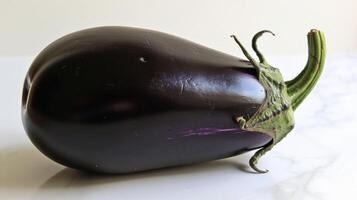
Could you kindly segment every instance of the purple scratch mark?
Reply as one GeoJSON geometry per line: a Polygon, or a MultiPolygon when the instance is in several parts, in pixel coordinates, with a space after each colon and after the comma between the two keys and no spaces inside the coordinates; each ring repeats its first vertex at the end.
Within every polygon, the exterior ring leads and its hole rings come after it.
{"type": "Polygon", "coordinates": [[[192,129],[188,130],[187,130],[181,133],[184,133],[183,137],[192,136],[196,135],[197,136],[203,136],[215,134],[220,133],[239,133],[246,132],[246,131],[239,128],[199,128],[195,130],[192,129]]]}
{"type": "Polygon", "coordinates": [[[204,131],[213,132],[211,131],[215,132],[219,132],[232,131],[242,130],[239,128],[199,128],[195,130],[194,129],[190,129],[183,132],[181,133],[185,133],[200,132],[204,131]]]}
{"type": "Polygon", "coordinates": [[[208,127],[204,128],[190,129],[179,132],[177,137],[167,137],[167,140],[171,140],[178,139],[182,137],[197,136],[204,136],[218,134],[235,134],[247,132],[248,131],[243,130],[240,128],[206,128],[208,127]]]}
{"type": "Polygon", "coordinates": [[[169,137],[166,139],[170,140],[177,139],[181,137],[198,136],[204,136],[217,134],[221,133],[228,134],[234,134],[248,132],[239,128],[199,128],[197,129],[191,129],[183,131],[178,137],[169,137]]]}

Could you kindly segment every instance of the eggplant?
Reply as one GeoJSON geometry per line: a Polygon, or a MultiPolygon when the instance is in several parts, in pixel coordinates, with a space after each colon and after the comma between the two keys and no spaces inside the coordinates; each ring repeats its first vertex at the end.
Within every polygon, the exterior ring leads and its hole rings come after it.
{"type": "Polygon", "coordinates": [[[258,172],[267,172],[256,167],[259,158],[291,131],[294,125],[293,112],[311,90],[321,74],[325,56],[325,41],[322,31],[311,30],[308,35],[309,59],[304,69],[295,79],[285,82],[279,70],[269,65],[256,46],[257,40],[266,30],[258,32],[252,39],[253,48],[260,61],[254,59],[235,36],[232,36],[248,59],[241,59],[171,35],[156,31],[127,27],[97,27],[76,32],[65,36],[57,40],[44,49],[36,58],[30,67],[25,79],[22,100],[22,119],[24,127],[32,143],[44,154],[54,161],[69,167],[86,171],[104,173],[129,173],[169,167],[185,165],[231,157],[248,151],[259,149],[250,160],[250,166],[258,172]]]}

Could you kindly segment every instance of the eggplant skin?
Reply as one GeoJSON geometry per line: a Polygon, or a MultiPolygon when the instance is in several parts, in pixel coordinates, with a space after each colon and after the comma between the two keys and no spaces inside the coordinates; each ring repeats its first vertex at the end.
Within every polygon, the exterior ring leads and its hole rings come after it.
{"type": "Polygon", "coordinates": [[[63,37],[52,43],[40,53],[32,64],[25,79],[22,102],[22,118],[25,129],[32,142],[39,150],[50,158],[66,166],[82,170],[105,173],[127,173],[195,163],[225,158],[264,146],[271,141],[272,137],[259,133],[241,130],[234,119],[239,115],[249,119],[263,103],[267,93],[257,79],[255,70],[249,62],[171,35],[151,30],[125,27],[98,27],[73,33],[63,37]]]}

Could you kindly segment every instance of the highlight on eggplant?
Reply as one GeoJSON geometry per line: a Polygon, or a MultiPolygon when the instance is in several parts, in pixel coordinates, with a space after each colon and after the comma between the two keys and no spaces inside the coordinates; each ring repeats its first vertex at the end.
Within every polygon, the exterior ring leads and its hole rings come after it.
{"type": "Polygon", "coordinates": [[[25,130],[33,143],[39,150],[51,159],[66,166],[81,170],[103,173],[129,173],[185,165],[225,158],[258,149],[248,163],[254,170],[260,173],[268,172],[257,167],[259,158],[281,141],[294,127],[293,113],[311,91],[323,71],[326,51],[325,38],[321,31],[313,29],[308,34],[308,61],[302,72],[294,79],[285,81],[277,68],[272,67],[258,49],[257,40],[265,33],[275,34],[268,30],[259,31],[252,39],[252,47],[259,60],[255,61],[235,35],[231,36],[243,52],[247,60],[235,57],[169,34],[145,29],[125,27],[99,27],[79,31],[65,36],[57,40],[44,49],[36,58],[29,69],[25,79],[22,100],[22,118],[25,130]]]}

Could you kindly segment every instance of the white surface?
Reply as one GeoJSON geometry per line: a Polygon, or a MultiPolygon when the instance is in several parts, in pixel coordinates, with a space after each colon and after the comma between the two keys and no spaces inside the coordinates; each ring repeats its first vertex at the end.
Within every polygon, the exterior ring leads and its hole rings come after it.
{"type": "MultiPolygon", "coordinates": [[[[215,200],[219,199],[230,200],[315,200],[357,199],[356,191],[357,183],[357,157],[355,156],[357,136],[356,132],[357,126],[356,104],[357,94],[357,53],[348,55],[329,56],[327,62],[325,70],[319,83],[312,93],[298,109],[296,113],[296,126],[289,136],[263,157],[259,164],[260,168],[267,168],[271,171],[266,174],[257,174],[246,172],[248,160],[253,153],[249,153],[229,159],[190,166],[130,175],[104,176],[86,175],[59,165],[46,158],[31,144],[22,127],[20,116],[20,100],[23,78],[32,58],[0,58],[0,174],[0,200],[17,199],[97,199],[147,199],[172,199],[215,200]]],[[[276,67],[280,67],[285,76],[290,78],[300,70],[306,58],[302,56],[296,57],[280,57],[268,58],[276,67]]]]}
{"type": "Polygon", "coordinates": [[[174,1],[160,0],[35,0],[0,0],[0,55],[12,56],[36,54],[51,42],[63,35],[89,27],[109,25],[142,27],[171,33],[235,55],[239,52],[229,35],[238,34],[242,41],[250,41],[253,34],[262,29],[270,29],[277,34],[276,39],[266,39],[264,46],[268,50],[264,52],[289,54],[293,53],[300,54],[306,52],[306,33],[313,28],[324,30],[328,42],[329,52],[346,52],[357,51],[357,11],[357,0],[302,0],[295,1],[279,0],[226,0],[222,1],[212,0],[178,0],[174,1]]]}

